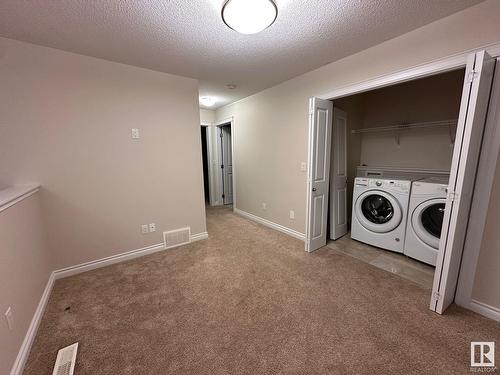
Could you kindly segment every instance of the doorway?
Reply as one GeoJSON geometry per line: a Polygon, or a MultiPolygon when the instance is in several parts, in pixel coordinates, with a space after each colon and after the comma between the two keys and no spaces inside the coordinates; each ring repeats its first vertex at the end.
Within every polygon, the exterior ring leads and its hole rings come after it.
{"type": "MultiPolygon", "coordinates": [[[[336,218],[345,219],[346,197],[343,193],[343,206],[330,201],[330,186],[340,192],[346,191],[345,185],[330,184],[330,169],[331,157],[336,164],[335,157],[340,151],[344,158],[347,151],[342,149],[342,139],[334,138],[332,151],[332,136],[346,128],[342,113],[336,115],[332,102],[342,97],[433,75],[455,69],[465,68],[465,72],[456,129],[450,132],[454,145],[449,173],[449,182],[446,187],[445,206],[442,227],[442,234],[440,239],[430,305],[430,309],[441,314],[453,302],[468,222],[471,200],[475,184],[476,172],[489,99],[494,68],[494,60],[484,50],[464,57],[464,64],[456,64],[446,68],[439,64],[430,64],[427,69],[418,68],[405,74],[396,74],[383,79],[377,79],[371,83],[364,83],[340,90],[321,99],[310,98],[310,113],[307,198],[306,233],[306,251],[312,251],[325,245],[328,233],[327,222],[329,202],[332,213],[330,226],[337,226],[336,218]]],[[[398,126],[387,126],[385,130],[394,132],[395,145],[399,145],[399,131],[408,127],[406,123],[398,126]]],[[[371,187],[369,179],[365,179],[364,185],[367,190],[371,187]]],[[[404,189],[404,186],[395,184],[392,188],[404,189]]],[[[417,122],[415,128],[428,126],[417,122]]],[[[334,235],[342,235],[343,226],[340,231],[334,235]]],[[[396,207],[397,201],[390,204],[396,207]]],[[[387,213],[389,219],[392,211],[387,213]]],[[[344,171],[342,166],[338,171],[344,171]]],[[[411,183],[406,189],[411,189],[411,183]]],[[[401,221],[407,219],[401,216],[401,221]]],[[[386,182],[378,181],[381,185],[386,182]]],[[[442,123],[445,127],[450,125],[442,123]]]]}
{"type": "Polygon", "coordinates": [[[233,160],[234,158],[234,139],[233,119],[224,121],[201,125],[201,139],[204,189],[204,193],[206,205],[211,206],[233,206],[235,201],[235,181],[233,160]]]}
{"type": "Polygon", "coordinates": [[[208,205],[210,204],[210,200],[209,177],[209,168],[208,153],[207,130],[207,126],[201,126],[201,134],[202,156],[203,179],[204,185],[204,192],[205,204],[208,205]]]}
{"type": "Polygon", "coordinates": [[[224,124],[226,125],[217,126],[219,135],[219,143],[220,157],[219,157],[221,172],[221,177],[220,181],[222,188],[222,199],[223,205],[233,205],[233,186],[232,143],[232,137],[231,124],[224,124]]]}

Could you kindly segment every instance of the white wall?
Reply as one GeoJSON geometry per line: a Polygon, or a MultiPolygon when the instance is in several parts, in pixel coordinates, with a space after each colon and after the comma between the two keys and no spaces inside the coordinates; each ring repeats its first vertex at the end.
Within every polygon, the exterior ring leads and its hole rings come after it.
{"type": "MultiPolygon", "coordinates": [[[[358,106],[350,111],[348,115],[358,110],[361,117],[361,128],[374,128],[405,123],[412,123],[458,119],[464,76],[464,69],[454,71],[429,77],[356,95],[360,97],[358,106]]],[[[382,166],[446,170],[450,169],[453,150],[453,146],[450,136],[450,129],[453,135],[457,127],[449,127],[408,130],[396,132],[361,133],[354,136],[361,142],[359,159],[361,164],[371,166],[382,166]],[[396,141],[395,134],[399,134],[399,146],[396,141]]]]}
{"type": "Polygon", "coordinates": [[[495,178],[489,205],[480,253],[477,266],[472,294],[473,299],[498,308],[500,311],[500,294],[499,290],[500,282],[500,221],[499,217],[500,207],[500,160],[497,159],[495,178]]]}
{"type": "Polygon", "coordinates": [[[0,212],[0,320],[0,374],[9,374],[18,353],[53,268],[54,260],[48,249],[40,204],[39,194],[35,194],[0,212]],[[9,330],[3,315],[10,306],[14,320],[13,330],[9,330]]]}
{"type": "Polygon", "coordinates": [[[41,199],[50,250],[54,256],[56,269],[163,242],[162,231],[190,226],[193,234],[206,232],[202,177],[198,84],[196,80],[166,74],[16,41],[0,38],[0,111],[1,115],[0,158],[0,174],[4,183],[39,182],[42,186],[41,199]],[[157,233],[141,235],[140,224],[156,223],[157,233]],[[131,140],[131,128],[140,128],[140,140],[131,140]]]}
{"type": "Polygon", "coordinates": [[[200,108],[200,120],[202,124],[206,124],[215,122],[215,111],[213,110],[211,110],[200,108]]]}
{"type": "Polygon", "coordinates": [[[306,173],[300,171],[300,163],[307,160],[308,98],[350,84],[359,82],[493,43],[500,42],[500,1],[490,0],[356,54],[290,80],[232,104],[218,109],[215,116],[218,120],[234,116],[235,126],[234,134],[237,199],[237,208],[301,232],[305,232],[306,173]],[[295,209],[296,220],[289,219],[289,209],[295,209]],[[262,201],[267,203],[267,211],[261,208],[262,201]]]}

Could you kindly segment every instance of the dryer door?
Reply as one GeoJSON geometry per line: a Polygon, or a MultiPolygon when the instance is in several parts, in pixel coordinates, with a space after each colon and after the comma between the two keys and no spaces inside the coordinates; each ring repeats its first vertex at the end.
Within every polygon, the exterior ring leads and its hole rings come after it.
{"type": "Polygon", "coordinates": [[[418,238],[427,245],[437,250],[439,247],[439,239],[440,241],[442,227],[445,210],[446,198],[436,198],[424,202],[417,206],[413,212],[411,220],[413,230],[418,238]]]}
{"type": "Polygon", "coordinates": [[[395,229],[401,222],[403,216],[401,207],[396,198],[387,192],[376,190],[370,190],[361,194],[357,199],[355,203],[355,213],[356,217],[363,227],[373,232],[380,233],[386,233],[395,229]]]}

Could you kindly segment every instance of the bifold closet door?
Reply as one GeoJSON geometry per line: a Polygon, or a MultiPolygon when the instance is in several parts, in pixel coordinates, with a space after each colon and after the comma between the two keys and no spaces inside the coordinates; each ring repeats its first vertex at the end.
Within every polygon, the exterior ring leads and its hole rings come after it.
{"type": "Polygon", "coordinates": [[[453,302],[457,283],[459,270],[468,222],[482,137],[490,94],[495,61],[484,50],[468,56],[456,135],[443,223],[430,306],[431,310],[441,314],[453,302]]]}
{"type": "Polygon", "coordinates": [[[332,130],[333,102],[316,98],[310,98],[309,123],[309,142],[308,165],[307,193],[306,232],[305,251],[313,251],[326,245],[327,237],[327,225],[330,165],[332,130]]]}
{"type": "Polygon", "coordinates": [[[347,233],[347,116],[346,112],[334,107],[333,114],[333,122],[331,160],[333,164],[331,169],[330,188],[330,238],[335,240],[341,237],[347,233]]]}

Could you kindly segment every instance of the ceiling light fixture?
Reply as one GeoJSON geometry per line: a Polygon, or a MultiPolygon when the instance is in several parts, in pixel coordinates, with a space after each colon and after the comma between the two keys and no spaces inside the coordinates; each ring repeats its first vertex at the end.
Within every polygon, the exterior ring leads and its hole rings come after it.
{"type": "Polygon", "coordinates": [[[225,24],[232,29],[243,34],[255,34],[265,29],[273,24],[277,18],[278,10],[274,0],[227,0],[222,9],[222,17],[225,24]]]}
{"type": "Polygon", "coordinates": [[[211,97],[207,96],[203,96],[205,97],[200,97],[200,103],[205,106],[210,107],[214,105],[215,103],[215,99],[211,97]]]}

